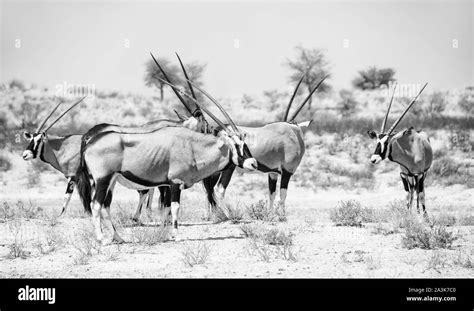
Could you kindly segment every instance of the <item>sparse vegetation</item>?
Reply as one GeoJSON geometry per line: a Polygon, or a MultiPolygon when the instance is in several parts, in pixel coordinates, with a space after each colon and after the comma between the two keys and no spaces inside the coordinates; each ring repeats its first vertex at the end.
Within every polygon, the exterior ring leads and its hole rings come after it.
{"type": "Polygon", "coordinates": [[[70,243],[76,251],[74,259],[74,264],[79,265],[84,265],[88,263],[91,257],[95,254],[100,254],[102,247],[100,243],[96,238],[92,229],[88,228],[83,228],[75,233],[73,238],[70,243]]]}
{"type": "Polygon", "coordinates": [[[427,249],[450,248],[452,244],[458,237],[452,232],[446,230],[446,226],[442,225],[434,225],[430,227],[426,223],[422,222],[415,221],[411,221],[405,229],[405,233],[402,237],[402,246],[409,249],[418,248],[427,249]]]}
{"type": "Polygon", "coordinates": [[[46,232],[43,240],[39,239],[36,241],[35,246],[42,255],[45,255],[55,251],[56,250],[63,246],[64,242],[62,236],[57,230],[57,229],[51,227],[49,228],[48,228],[46,232]]]}
{"type": "Polygon", "coordinates": [[[7,256],[8,259],[12,259],[19,258],[25,259],[30,256],[30,252],[26,250],[25,246],[25,242],[23,236],[23,222],[19,219],[15,219],[8,223],[8,227],[10,232],[13,236],[13,242],[9,246],[9,252],[7,256]]]}
{"type": "Polygon", "coordinates": [[[132,233],[132,239],[134,243],[143,244],[148,246],[152,246],[169,240],[170,234],[171,226],[161,226],[146,227],[131,227],[132,233]]]}
{"type": "Polygon", "coordinates": [[[269,262],[273,259],[283,259],[289,261],[295,261],[297,260],[294,248],[294,243],[293,241],[294,233],[290,231],[276,228],[271,228],[269,229],[258,226],[254,224],[243,224],[240,228],[249,241],[250,253],[253,255],[257,255],[262,261],[269,262]]]}
{"type": "Polygon", "coordinates": [[[244,212],[243,211],[238,204],[234,207],[229,204],[223,204],[220,206],[218,206],[214,212],[213,216],[214,216],[216,222],[219,223],[229,221],[234,224],[241,222],[244,216],[244,212]]]}
{"type": "Polygon", "coordinates": [[[361,227],[364,222],[371,222],[375,221],[374,211],[370,209],[366,208],[362,208],[360,202],[353,200],[346,201],[340,201],[336,207],[330,211],[330,218],[336,225],[341,226],[352,226],[361,227]]]}
{"type": "Polygon", "coordinates": [[[441,269],[445,268],[447,265],[448,260],[447,262],[446,254],[438,250],[433,250],[428,260],[427,266],[427,270],[433,269],[439,273],[441,273],[441,269]]]}
{"type": "Polygon", "coordinates": [[[259,201],[246,206],[246,212],[250,219],[255,220],[259,220],[269,222],[282,222],[286,221],[286,210],[281,204],[277,203],[274,204],[273,208],[270,208],[265,200],[259,200],[259,201]]]}
{"type": "Polygon", "coordinates": [[[194,246],[188,245],[185,246],[182,252],[182,256],[183,256],[182,260],[185,265],[189,267],[193,267],[197,265],[201,265],[206,263],[208,259],[210,254],[210,250],[209,246],[205,243],[201,242],[194,246]]]}

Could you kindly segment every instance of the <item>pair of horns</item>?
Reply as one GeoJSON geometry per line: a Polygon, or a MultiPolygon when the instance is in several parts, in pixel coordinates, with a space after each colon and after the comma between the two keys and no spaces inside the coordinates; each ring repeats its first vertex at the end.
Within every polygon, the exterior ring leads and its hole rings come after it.
{"type": "MultiPolygon", "coordinates": [[[[325,75],[321,80],[312,90],[310,93],[300,105],[297,110],[293,113],[292,117],[289,120],[289,122],[292,122],[296,117],[302,109],[304,106],[309,100],[313,94],[322,84],[329,75],[325,75]]],[[[291,106],[299,88],[305,76],[304,74],[299,81],[294,91],[287,108],[284,116],[283,121],[287,122],[288,118],[288,116],[291,106]]]]}
{"type": "MultiPolygon", "coordinates": [[[[183,72],[186,79],[192,95],[192,99],[195,101],[197,100],[191,83],[189,81],[189,77],[185,68],[178,53],[175,53],[178,59],[183,72]]],[[[192,114],[196,112],[191,109],[183,98],[178,90],[174,88],[172,88],[175,94],[184,106],[191,116],[192,114]]],[[[159,69],[165,79],[167,83],[164,84],[170,85],[168,84],[173,84],[166,73],[156,59],[152,53],[150,51],[150,54],[153,59],[153,60],[159,69]]],[[[164,81],[158,77],[155,78],[159,79],[162,83],[164,81]]],[[[200,107],[198,106],[197,110],[200,110],[200,107]]]]}
{"type": "MultiPolygon", "coordinates": [[[[395,130],[396,126],[400,123],[402,119],[408,111],[414,104],[421,94],[427,85],[429,83],[425,83],[424,85],[415,97],[405,109],[398,119],[397,119],[387,132],[387,135],[389,135],[395,130]]],[[[384,133],[386,124],[393,99],[395,91],[396,85],[395,85],[391,100],[384,119],[381,130],[381,133],[384,133]]]]}
{"type": "MultiPolygon", "coordinates": [[[[207,114],[220,126],[229,134],[232,135],[233,133],[229,131],[225,124],[209,111],[206,107],[202,105],[189,94],[181,90],[175,85],[166,81],[158,76],[158,78],[161,82],[171,87],[176,92],[188,98],[192,101],[202,110],[207,114]]],[[[211,96],[205,91],[200,88],[190,81],[188,80],[186,81],[189,83],[211,100],[219,109],[224,115],[230,124],[232,128],[235,133],[233,134],[241,134],[240,130],[238,129],[233,121],[227,113],[219,103],[211,96]]]]}
{"type": "MultiPolygon", "coordinates": [[[[75,107],[84,100],[87,96],[85,96],[78,101],[69,108],[53,121],[43,132],[45,132],[47,131],[56,123],[68,112],[75,107]]],[[[45,124],[53,114],[59,107],[62,103],[63,102],[59,102],[44,120],[40,125],[35,132],[38,133],[41,131],[45,124]]]]}

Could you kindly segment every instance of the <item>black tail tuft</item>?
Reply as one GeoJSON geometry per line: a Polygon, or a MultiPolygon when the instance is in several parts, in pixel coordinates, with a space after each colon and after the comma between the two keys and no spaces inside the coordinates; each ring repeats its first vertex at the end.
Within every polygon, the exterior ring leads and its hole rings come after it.
{"type": "Polygon", "coordinates": [[[83,204],[86,213],[91,214],[91,183],[90,183],[88,170],[84,159],[84,155],[87,137],[83,137],[81,142],[80,159],[79,166],[76,172],[76,183],[79,195],[83,204]]]}

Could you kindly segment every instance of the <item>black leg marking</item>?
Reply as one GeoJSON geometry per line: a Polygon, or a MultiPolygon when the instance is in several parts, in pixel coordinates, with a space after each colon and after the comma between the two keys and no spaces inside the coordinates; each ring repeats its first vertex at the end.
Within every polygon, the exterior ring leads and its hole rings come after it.
{"type": "Polygon", "coordinates": [[[276,192],[277,180],[279,179],[275,178],[272,178],[272,175],[268,175],[268,184],[270,195],[271,195],[276,192]]]}
{"type": "MultiPolygon", "coordinates": [[[[171,199],[171,203],[175,203],[175,202],[179,204],[180,202],[180,198],[181,190],[179,189],[179,185],[173,184],[170,187],[171,196],[170,194],[171,199]]],[[[176,214],[176,218],[173,223],[173,227],[176,229],[178,229],[178,223],[177,216],[176,214]]]]}
{"type": "Polygon", "coordinates": [[[409,190],[409,185],[407,180],[407,176],[405,174],[401,173],[400,172],[400,176],[402,180],[405,191],[407,191],[407,193],[410,189],[409,190]]]}
{"type": "Polygon", "coordinates": [[[106,197],[104,201],[104,206],[105,208],[109,208],[111,204],[112,200],[112,192],[110,191],[108,191],[106,197]]]}
{"type": "Polygon", "coordinates": [[[104,177],[97,180],[96,189],[94,196],[94,201],[98,202],[101,206],[104,205],[105,200],[108,193],[107,189],[108,189],[111,180],[111,176],[106,176],[108,177],[104,177]]]}
{"type": "Polygon", "coordinates": [[[291,177],[292,175],[293,174],[289,172],[284,169],[282,170],[281,183],[280,188],[283,189],[288,189],[288,185],[291,177]]]}

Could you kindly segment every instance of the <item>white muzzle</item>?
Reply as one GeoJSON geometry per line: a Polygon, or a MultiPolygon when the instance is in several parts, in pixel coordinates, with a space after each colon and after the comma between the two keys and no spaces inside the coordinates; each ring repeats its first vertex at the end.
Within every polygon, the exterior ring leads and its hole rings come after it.
{"type": "Polygon", "coordinates": [[[381,159],[380,155],[372,155],[370,160],[372,164],[377,164],[382,161],[382,157],[381,159]]]}
{"type": "Polygon", "coordinates": [[[29,150],[26,150],[24,151],[22,156],[25,161],[31,160],[33,157],[33,152],[29,150]]]}

